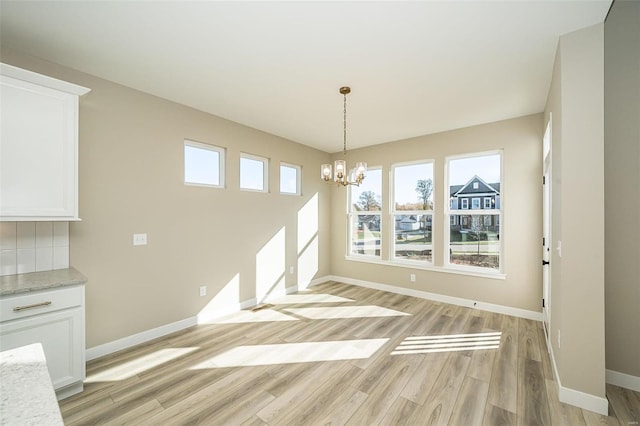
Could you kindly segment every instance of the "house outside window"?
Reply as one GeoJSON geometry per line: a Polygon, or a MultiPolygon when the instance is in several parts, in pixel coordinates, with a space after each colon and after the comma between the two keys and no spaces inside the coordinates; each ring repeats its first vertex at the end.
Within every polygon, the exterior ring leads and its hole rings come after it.
{"type": "Polygon", "coordinates": [[[381,232],[382,190],[382,168],[368,168],[366,180],[359,186],[349,186],[348,197],[348,213],[349,227],[348,256],[367,257],[380,259],[382,237],[381,232]]]}
{"type": "Polygon", "coordinates": [[[430,264],[432,260],[432,242],[433,226],[432,217],[434,205],[433,198],[434,185],[433,178],[433,162],[428,160],[418,162],[404,163],[392,165],[391,170],[392,187],[391,202],[391,215],[390,219],[393,226],[391,257],[396,261],[422,262],[430,264]]]}
{"type": "Polygon", "coordinates": [[[445,266],[482,271],[493,270],[501,273],[501,260],[502,245],[500,237],[500,217],[502,213],[501,198],[501,151],[471,155],[450,157],[446,158],[448,174],[447,178],[451,200],[458,199],[460,208],[454,208],[455,202],[451,203],[449,209],[444,213],[450,218],[444,223],[448,224],[449,232],[444,233],[450,249],[448,259],[445,259],[445,266]],[[468,209],[468,199],[471,198],[471,210],[468,209]],[[463,214],[459,210],[466,210],[463,214]]]}

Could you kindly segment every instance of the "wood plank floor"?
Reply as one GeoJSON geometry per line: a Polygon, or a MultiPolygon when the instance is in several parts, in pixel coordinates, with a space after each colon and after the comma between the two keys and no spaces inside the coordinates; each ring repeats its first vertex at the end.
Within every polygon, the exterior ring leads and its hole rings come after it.
{"type": "Polygon", "coordinates": [[[331,282],[277,300],[272,307],[255,312],[245,311],[226,317],[214,324],[200,325],[88,363],[85,391],[60,403],[66,425],[122,424],[291,425],[341,424],[358,425],[612,425],[629,426],[640,419],[640,394],[613,386],[607,386],[611,416],[605,417],[560,403],[540,323],[518,318],[331,282]]]}

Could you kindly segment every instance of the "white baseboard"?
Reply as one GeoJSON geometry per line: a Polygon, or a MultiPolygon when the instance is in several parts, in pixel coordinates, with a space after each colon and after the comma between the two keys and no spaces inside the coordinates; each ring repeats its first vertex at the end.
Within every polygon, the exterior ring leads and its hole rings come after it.
{"type": "Polygon", "coordinates": [[[215,313],[207,314],[202,314],[155,328],[87,349],[85,354],[87,362],[88,361],[125,349],[193,326],[211,321],[223,316],[236,312],[240,310],[249,308],[257,304],[257,299],[253,298],[242,302],[228,306],[223,309],[216,309],[215,313]]]}
{"type": "MultiPolygon", "coordinates": [[[[314,285],[324,282],[333,281],[410,296],[477,309],[538,321],[543,321],[542,313],[523,309],[475,301],[467,299],[410,289],[384,284],[331,275],[319,279],[314,285]]],[[[604,415],[608,415],[608,399],[599,397],[569,388],[563,387],[559,377],[552,349],[550,349],[550,354],[556,381],[558,385],[558,392],[560,401],[604,415]]]]}
{"type": "Polygon", "coordinates": [[[186,319],[175,322],[129,336],[91,348],[86,349],[86,360],[88,361],[146,342],[192,326],[197,325],[197,317],[191,317],[186,319]]]}
{"type": "Polygon", "coordinates": [[[524,318],[536,321],[542,321],[542,313],[523,309],[488,303],[434,293],[411,289],[385,284],[337,276],[326,276],[319,282],[334,281],[384,291],[399,294],[461,306],[492,312],[524,318]]]}
{"type": "Polygon", "coordinates": [[[606,370],[606,382],[610,384],[632,390],[640,393],[640,377],[630,375],[611,370],[606,370]]]}
{"type": "Polygon", "coordinates": [[[600,397],[562,386],[557,367],[552,346],[548,348],[553,371],[554,378],[557,385],[559,401],[568,404],[597,413],[608,417],[608,401],[606,398],[600,397]]]}
{"type": "Polygon", "coordinates": [[[608,399],[589,394],[569,388],[563,387],[558,381],[558,394],[560,402],[572,405],[584,409],[606,416],[608,416],[608,399]]]}
{"type": "Polygon", "coordinates": [[[197,324],[202,324],[210,322],[215,320],[223,316],[231,314],[240,310],[255,306],[258,303],[256,298],[253,298],[236,304],[232,304],[225,306],[217,306],[209,312],[201,312],[196,316],[197,324]]]}
{"type": "MultiPolygon", "coordinates": [[[[270,293],[264,298],[264,302],[268,302],[286,295],[294,293],[298,291],[298,287],[299,286],[295,285],[294,286],[288,287],[282,290],[274,291],[270,293]]],[[[241,309],[245,309],[247,308],[243,308],[241,309]]]]}

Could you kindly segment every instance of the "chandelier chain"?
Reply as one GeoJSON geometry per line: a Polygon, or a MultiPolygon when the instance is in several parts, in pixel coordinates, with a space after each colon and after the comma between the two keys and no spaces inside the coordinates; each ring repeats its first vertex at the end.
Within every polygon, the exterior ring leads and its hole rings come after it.
{"type": "Polygon", "coordinates": [[[343,112],[343,154],[345,158],[346,156],[346,135],[347,129],[346,131],[347,119],[347,115],[346,102],[347,104],[346,97],[346,93],[344,93],[343,96],[344,99],[343,104],[344,107],[343,112]]]}

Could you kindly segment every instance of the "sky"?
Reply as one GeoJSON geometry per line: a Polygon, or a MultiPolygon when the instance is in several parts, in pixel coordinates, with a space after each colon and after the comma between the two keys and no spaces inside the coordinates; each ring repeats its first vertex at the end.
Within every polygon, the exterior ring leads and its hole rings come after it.
{"type": "MultiPolygon", "coordinates": [[[[495,183],[500,182],[501,163],[499,153],[485,156],[449,160],[448,167],[450,174],[450,185],[460,185],[465,184],[476,174],[488,183],[495,183]]],[[[433,163],[428,163],[410,165],[396,166],[394,176],[394,190],[396,194],[396,202],[402,204],[419,202],[418,194],[415,190],[418,180],[433,178],[433,163]]],[[[382,175],[381,169],[369,169],[366,177],[360,187],[353,187],[353,195],[356,201],[363,191],[372,191],[380,193],[381,189],[382,175]]]]}

